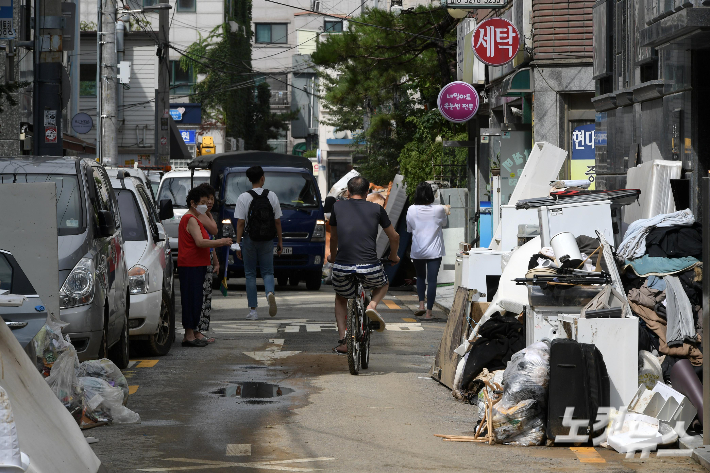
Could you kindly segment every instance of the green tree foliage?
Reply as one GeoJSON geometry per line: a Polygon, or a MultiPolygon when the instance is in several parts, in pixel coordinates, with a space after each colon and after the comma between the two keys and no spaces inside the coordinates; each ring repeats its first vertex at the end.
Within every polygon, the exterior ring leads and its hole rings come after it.
{"type": "Polygon", "coordinates": [[[411,146],[426,146],[426,141],[412,145],[413,140],[437,135],[446,125],[438,124],[428,131],[421,128],[435,125],[432,120],[416,121],[436,108],[436,100],[441,87],[455,79],[456,57],[455,31],[458,20],[452,18],[443,9],[420,6],[397,16],[380,9],[368,10],[348,24],[348,29],[339,35],[333,34],[319,44],[311,60],[322,69],[321,80],[325,90],[325,99],[322,104],[331,117],[327,123],[339,129],[363,130],[359,138],[366,157],[358,170],[372,181],[382,185],[391,180],[403,164],[405,169],[414,169],[419,165],[407,163],[408,157],[419,156],[423,151],[414,152],[411,146]],[[407,146],[410,150],[402,155],[407,146]]]}
{"type": "Polygon", "coordinates": [[[251,29],[251,18],[252,4],[251,0],[226,0],[225,11],[229,12],[229,20],[238,24],[234,31],[228,22],[215,28],[205,37],[200,36],[199,40],[188,47],[181,59],[181,68],[186,71],[192,65],[196,74],[204,74],[205,78],[196,85],[192,100],[202,103],[203,112],[208,119],[225,125],[227,136],[244,138],[245,148],[252,150],[271,150],[265,140],[276,138],[281,130],[286,130],[292,114],[274,114],[270,112],[268,105],[270,94],[268,84],[254,85],[259,74],[253,71],[251,62],[253,33],[251,29]]]}
{"type": "MultiPolygon", "coordinates": [[[[399,159],[400,172],[403,176],[407,189],[407,195],[413,196],[417,186],[420,182],[458,174],[460,178],[466,178],[465,168],[461,167],[467,163],[467,156],[468,150],[464,148],[451,148],[444,150],[442,140],[467,140],[467,134],[462,125],[456,125],[444,119],[437,109],[417,116],[412,116],[408,120],[416,130],[411,140],[405,145],[400,154],[399,159]]],[[[466,181],[462,180],[457,183],[461,186],[466,181]]]]}

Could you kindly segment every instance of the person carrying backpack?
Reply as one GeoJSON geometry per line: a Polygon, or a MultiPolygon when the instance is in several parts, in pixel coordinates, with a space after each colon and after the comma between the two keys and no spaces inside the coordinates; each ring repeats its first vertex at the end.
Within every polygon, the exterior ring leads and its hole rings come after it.
{"type": "Polygon", "coordinates": [[[259,166],[252,166],[246,172],[247,177],[252,184],[252,190],[242,193],[237,200],[235,211],[235,217],[237,218],[236,241],[240,245],[237,250],[237,257],[244,262],[248,303],[250,310],[246,320],[258,320],[256,271],[258,263],[264,283],[269,310],[269,315],[273,317],[277,312],[273,263],[274,248],[273,243],[274,238],[278,238],[278,243],[276,249],[277,254],[281,255],[283,246],[282,235],[282,229],[280,219],[282,215],[279,200],[275,193],[263,188],[265,181],[264,170],[259,166]]]}

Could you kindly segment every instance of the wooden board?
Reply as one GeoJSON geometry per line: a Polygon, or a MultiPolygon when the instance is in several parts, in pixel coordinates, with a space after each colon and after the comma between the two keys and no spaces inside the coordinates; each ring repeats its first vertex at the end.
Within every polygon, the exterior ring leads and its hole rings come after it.
{"type": "Polygon", "coordinates": [[[469,300],[469,290],[459,286],[455,295],[451,310],[448,315],[448,320],[430,373],[431,377],[435,379],[452,390],[457,365],[460,357],[454,351],[462,342],[463,338],[467,335],[469,326],[467,319],[470,305],[469,300]]]}

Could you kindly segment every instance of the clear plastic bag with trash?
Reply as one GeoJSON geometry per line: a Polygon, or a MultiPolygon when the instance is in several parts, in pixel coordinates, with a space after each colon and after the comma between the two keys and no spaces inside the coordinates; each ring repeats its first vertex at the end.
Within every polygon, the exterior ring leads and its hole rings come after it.
{"type": "Polygon", "coordinates": [[[78,377],[91,377],[103,379],[112,387],[118,387],[122,390],[123,396],[122,404],[126,404],[129,394],[129,388],[125,377],[117,366],[110,359],[102,358],[104,359],[84,361],[80,365],[77,374],[78,377]]]}
{"type": "Polygon", "coordinates": [[[322,282],[327,285],[331,285],[332,283],[332,275],[333,263],[327,262],[323,264],[322,273],[322,282]]]}
{"type": "Polygon", "coordinates": [[[549,379],[549,361],[550,343],[547,339],[529,346],[513,355],[504,373],[502,382],[504,390],[501,400],[493,406],[493,426],[497,442],[521,446],[530,446],[542,444],[545,434],[545,425],[547,394],[549,379]]]}
{"type": "Polygon", "coordinates": [[[74,349],[70,342],[69,337],[62,334],[62,329],[69,324],[49,315],[45,324],[34,337],[32,343],[35,356],[35,363],[38,369],[45,377],[49,376],[51,369],[61,354],[70,349],[74,349]]]}
{"type": "Polygon", "coordinates": [[[84,416],[82,419],[82,426],[89,424],[91,422],[97,423],[104,422],[121,424],[136,423],[140,423],[140,416],[136,413],[123,405],[123,393],[120,387],[111,386],[109,383],[102,379],[93,377],[80,377],[78,380],[83,389],[83,400],[84,416]]]}
{"type": "Polygon", "coordinates": [[[69,411],[74,414],[82,405],[82,393],[76,373],[79,366],[78,358],[75,349],[71,346],[62,352],[51,368],[50,375],[45,379],[56,396],[69,411]]]}

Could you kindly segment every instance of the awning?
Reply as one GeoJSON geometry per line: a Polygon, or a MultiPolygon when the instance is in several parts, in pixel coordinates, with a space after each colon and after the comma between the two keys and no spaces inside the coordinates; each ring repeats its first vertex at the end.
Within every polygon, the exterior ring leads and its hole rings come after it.
{"type": "Polygon", "coordinates": [[[533,85],[530,67],[518,71],[506,77],[501,84],[500,90],[501,90],[500,96],[521,96],[524,94],[533,92],[533,85]]]}
{"type": "Polygon", "coordinates": [[[170,127],[170,159],[185,159],[190,160],[194,158],[188,149],[177,126],[171,116],[169,119],[170,127]]]}

